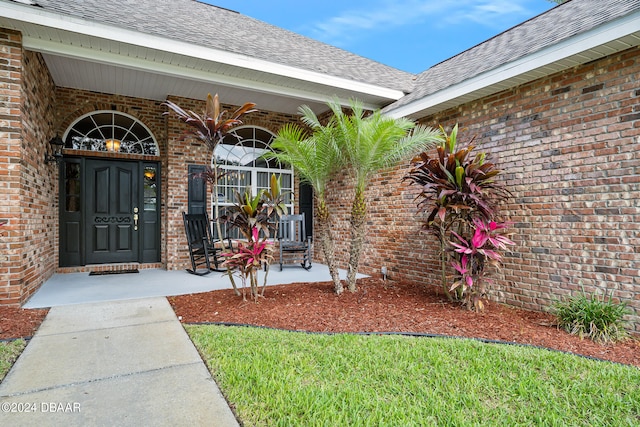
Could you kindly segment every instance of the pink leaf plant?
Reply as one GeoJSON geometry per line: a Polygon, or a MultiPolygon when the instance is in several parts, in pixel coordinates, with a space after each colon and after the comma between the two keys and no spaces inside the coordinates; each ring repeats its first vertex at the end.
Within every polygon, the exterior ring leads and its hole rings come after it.
{"type": "Polygon", "coordinates": [[[485,221],[476,217],[472,222],[473,234],[471,239],[465,239],[457,233],[452,231],[452,235],[458,240],[449,242],[454,252],[460,254],[459,260],[455,260],[450,263],[458,274],[458,279],[451,285],[451,292],[460,286],[470,309],[477,308],[482,306],[480,299],[485,293],[484,284],[492,282],[485,272],[485,266],[487,262],[499,269],[502,256],[499,251],[508,250],[508,246],[516,244],[500,232],[509,227],[510,223],[498,223],[494,221],[485,221]]]}
{"type": "Polygon", "coordinates": [[[220,254],[226,259],[222,265],[236,271],[242,280],[244,288],[248,278],[250,282],[252,296],[257,297],[257,272],[263,264],[270,262],[273,256],[273,244],[265,239],[260,239],[259,234],[260,231],[258,227],[253,227],[251,231],[251,238],[247,243],[239,242],[236,252],[228,252],[220,254]]]}

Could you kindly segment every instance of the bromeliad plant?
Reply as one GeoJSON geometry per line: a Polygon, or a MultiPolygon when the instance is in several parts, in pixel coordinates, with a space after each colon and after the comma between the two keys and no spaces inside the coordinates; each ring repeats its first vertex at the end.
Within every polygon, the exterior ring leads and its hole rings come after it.
{"type": "MultiPolygon", "coordinates": [[[[437,148],[435,156],[424,151],[413,158],[409,172],[403,179],[420,186],[421,192],[416,196],[418,212],[428,214],[423,227],[437,237],[440,247],[441,278],[443,290],[450,300],[463,296],[461,292],[451,293],[447,278],[447,273],[450,243],[454,238],[453,232],[460,236],[470,236],[475,232],[474,219],[488,224],[495,219],[498,204],[510,196],[509,192],[494,180],[500,172],[495,164],[488,161],[484,152],[473,155],[474,146],[472,141],[466,148],[457,148],[458,124],[448,134],[441,128],[446,139],[437,148]]],[[[479,265],[475,268],[483,268],[484,264],[479,265]]]]}
{"type": "Polygon", "coordinates": [[[450,263],[458,273],[458,277],[451,287],[450,292],[459,289],[467,308],[479,311],[483,310],[484,306],[482,299],[486,294],[486,285],[492,283],[485,266],[490,265],[499,270],[502,257],[499,251],[508,249],[507,245],[514,245],[514,242],[499,232],[509,227],[507,223],[486,222],[476,217],[473,221],[474,232],[471,239],[466,239],[455,232],[450,232],[457,240],[449,242],[454,252],[461,255],[450,263]]]}

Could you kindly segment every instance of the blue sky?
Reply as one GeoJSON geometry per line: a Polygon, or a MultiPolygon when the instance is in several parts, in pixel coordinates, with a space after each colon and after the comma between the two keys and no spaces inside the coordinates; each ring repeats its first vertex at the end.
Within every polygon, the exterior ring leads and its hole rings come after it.
{"type": "Polygon", "coordinates": [[[412,73],[418,73],[551,8],[556,5],[546,0],[391,0],[343,1],[329,0],[318,1],[252,0],[200,0],[208,3],[217,5],[341,48],[357,54],[412,73]]]}

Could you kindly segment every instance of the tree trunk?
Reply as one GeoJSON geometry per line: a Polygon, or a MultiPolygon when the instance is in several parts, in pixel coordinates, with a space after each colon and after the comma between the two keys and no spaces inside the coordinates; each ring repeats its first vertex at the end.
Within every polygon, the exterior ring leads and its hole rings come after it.
{"type": "Polygon", "coordinates": [[[350,224],[351,226],[351,241],[347,280],[349,291],[354,292],[357,290],[356,283],[356,278],[358,270],[361,253],[364,245],[366,218],[366,204],[363,189],[357,188],[352,208],[350,224]]]}
{"type": "Polygon", "coordinates": [[[329,269],[332,280],[334,284],[334,290],[337,295],[343,294],[343,286],[339,276],[338,269],[335,262],[334,247],[334,242],[330,225],[330,215],[323,197],[316,197],[317,207],[318,205],[317,211],[318,229],[320,237],[320,241],[324,256],[329,269]]]}
{"type": "Polygon", "coordinates": [[[260,294],[259,296],[258,287],[257,272],[256,267],[252,267],[249,272],[250,283],[251,289],[251,294],[253,299],[257,304],[260,294]]]}

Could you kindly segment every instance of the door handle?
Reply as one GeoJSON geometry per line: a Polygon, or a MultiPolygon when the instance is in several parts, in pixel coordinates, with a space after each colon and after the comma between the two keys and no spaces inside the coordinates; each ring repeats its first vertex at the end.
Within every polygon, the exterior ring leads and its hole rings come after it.
{"type": "Polygon", "coordinates": [[[134,221],[134,231],[137,231],[138,229],[138,221],[139,217],[138,212],[138,207],[135,207],[134,209],[134,213],[133,217],[134,221]]]}

